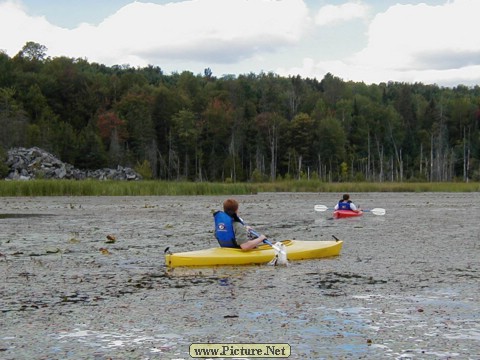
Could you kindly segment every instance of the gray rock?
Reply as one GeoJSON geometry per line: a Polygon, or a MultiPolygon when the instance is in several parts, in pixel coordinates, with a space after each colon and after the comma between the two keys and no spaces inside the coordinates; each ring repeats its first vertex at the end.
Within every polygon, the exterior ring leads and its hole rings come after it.
{"type": "Polygon", "coordinates": [[[28,180],[37,178],[52,179],[70,179],[79,180],[88,179],[111,180],[126,180],[130,181],[142,179],[141,175],[136,172],[131,168],[119,166],[115,169],[108,168],[93,170],[83,170],[77,169],[70,164],[64,163],[53,155],[37,147],[31,148],[13,148],[9,150],[6,164],[11,168],[5,180],[28,180]]]}

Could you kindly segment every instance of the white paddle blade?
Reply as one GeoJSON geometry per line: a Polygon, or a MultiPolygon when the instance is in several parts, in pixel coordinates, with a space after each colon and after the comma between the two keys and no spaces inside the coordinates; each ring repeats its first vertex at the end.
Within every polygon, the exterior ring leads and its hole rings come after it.
{"type": "Polygon", "coordinates": [[[324,205],[315,205],[314,208],[315,211],[323,212],[329,209],[328,208],[328,207],[324,205]]]}
{"type": "Polygon", "coordinates": [[[267,264],[270,265],[275,265],[273,266],[281,265],[288,266],[289,264],[287,257],[286,248],[286,246],[282,243],[277,243],[273,245],[273,247],[275,251],[275,257],[267,264]]]}
{"type": "Polygon", "coordinates": [[[272,244],[272,248],[277,252],[283,255],[285,255],[287,254],[285,248],[285,246],[284,245],[280,243],[281,244],[272,244]]]}
{"type": "Polygon", "coordinates": [[[386,210],[382,208],[375,208],[370,210],[374,215],[380,215],[382,216],[386,214],[386,210]]]}

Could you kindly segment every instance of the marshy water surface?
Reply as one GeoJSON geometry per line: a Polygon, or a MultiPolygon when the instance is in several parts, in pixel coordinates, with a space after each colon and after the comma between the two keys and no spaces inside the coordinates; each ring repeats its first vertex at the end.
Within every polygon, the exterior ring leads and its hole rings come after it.
{"type": "Polygon", "coordinates": [[[219,210],[225,197],[216,196],[136,197],[64,197],[0,198],[0,359],[190,359],[189,346],[193,343],[289,343],[291,348],[291,359],[480,359],[480,242],[478,193],[365,193],[351,194],[353,200],[364,208],[386,208],[385,217],[366,212],[362,218],[331,220],[331,212],[314,212],[314,204],[333,206],[341,195],[328,193],[261,193],[238,197],[242,217],[273,240],[292,239],[317,241],[331,240],[333,235],[345,241],[341,254],[337,258],[291,262],[289,267],[255,266],[167,270],[164,261],[164,248],[174,252],[217,246],[214,239],[212,210],[219,210]]]}

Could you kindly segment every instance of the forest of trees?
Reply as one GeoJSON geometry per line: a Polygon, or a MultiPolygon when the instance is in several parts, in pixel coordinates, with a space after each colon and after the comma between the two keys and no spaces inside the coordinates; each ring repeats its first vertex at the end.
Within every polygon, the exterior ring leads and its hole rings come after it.
{"type": "Polygon", "coordinates": [[[160,67],[133,68],[127,65],[109,67],[82,59],[62,57],[49,58],[45,46],[29,41],[16,56],[10,57],[0,50],[0,153],[5,154],[9,148],[38,146],[80,169],[127,166],[137,169],[147,178],[170,180],[215,181],[268,181],[303,178],[331,181],[480,181],[480,86],[446,88],[432,85],[389,82],[369,85],[361,82],[347,82],[329,73],[321,80],[297,77],[281,77],[272,73],[214,76],[209,68],[197,76],[188,71],[164,75],[160,67]]]}

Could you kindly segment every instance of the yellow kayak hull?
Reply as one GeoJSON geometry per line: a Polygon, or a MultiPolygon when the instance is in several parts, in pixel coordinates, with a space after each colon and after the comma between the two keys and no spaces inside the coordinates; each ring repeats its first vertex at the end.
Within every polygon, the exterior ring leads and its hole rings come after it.
{"type": "MultiPolygon", "coordinates": [[[[262,245],[256,249],[245,251],[233,248],[223,248],[219,247],[195,251],[184,252],[169,254],[165,254],[165,262],[168,267],[209,266],[238,265],[246,265],[267,263],[273,259],[275,255],[275,251],[268,245],[262,245]]],[[[281,242],[286,246],[287,256],[288,260],[295,260],[312,259],[338,256],[343,245],[343,241],[311,241],[285,240],[281,242]]]]}

